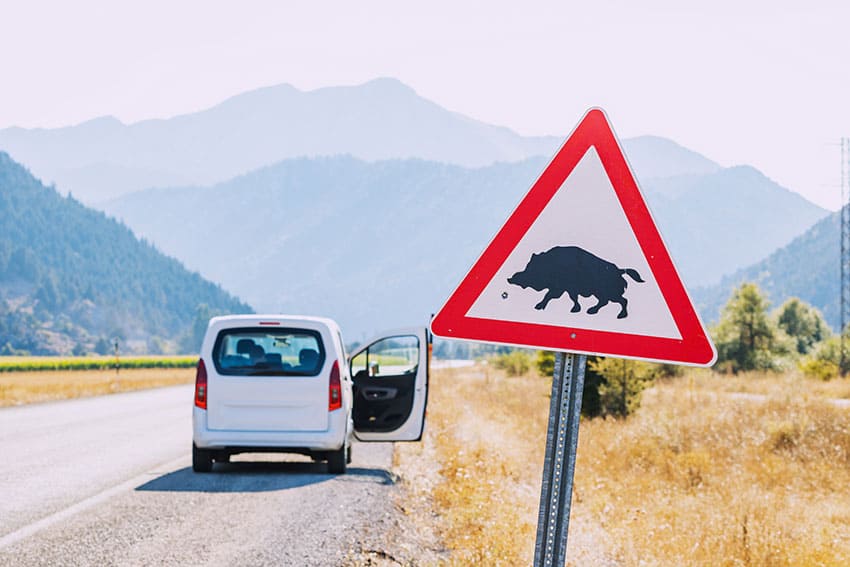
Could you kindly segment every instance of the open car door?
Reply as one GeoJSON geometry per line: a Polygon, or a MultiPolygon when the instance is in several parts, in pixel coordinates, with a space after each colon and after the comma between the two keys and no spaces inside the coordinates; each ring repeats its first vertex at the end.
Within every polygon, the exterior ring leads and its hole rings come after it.
{"type": "Polygon", "coordinates": [[[423,432],[428,389],[431,334],[425,327],[392,331],[368,342],[350,357],[350,372],[353,382],[353,406],[352,413],[355,437],[361,441],[420,441],[423,432]]]}

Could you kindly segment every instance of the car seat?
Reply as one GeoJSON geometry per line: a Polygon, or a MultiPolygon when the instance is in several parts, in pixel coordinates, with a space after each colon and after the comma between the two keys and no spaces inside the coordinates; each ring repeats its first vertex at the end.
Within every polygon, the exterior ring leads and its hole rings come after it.
{"type": "Polygon", "coordinates": [[[307,372],[313,372],[317,370],[316,368],[319,358],[319,354],[318,350],[305,348],[299,352],[299,365],[297,368],[298,371],[307,372]]]}
{"type": "Polygon", "coordinates": [[[238,340],[236,350],[237,353],[240,354],[250,355],[252,348],[257,346],[253,339],[244,338],[238,340]]]}

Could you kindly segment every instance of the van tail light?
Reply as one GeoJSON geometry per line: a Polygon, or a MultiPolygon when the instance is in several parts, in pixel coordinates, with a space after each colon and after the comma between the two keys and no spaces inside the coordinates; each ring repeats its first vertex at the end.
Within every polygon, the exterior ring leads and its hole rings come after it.
{"type": "Polygon", "coordinates": [[[339,366],[338,361],[334,361],[331,369],[329,383],[329,400],[328,411],[333,411],[342,408],[342,402],[341,395],[342,391],[339,366]]]}
{"type": "Polygon", "coordinates": [[[203,359],[199,359],[196,371],[195,390],[195,400],[194,402],[196,407],[206,410],[207,408],[207,373],[203,359]]]}

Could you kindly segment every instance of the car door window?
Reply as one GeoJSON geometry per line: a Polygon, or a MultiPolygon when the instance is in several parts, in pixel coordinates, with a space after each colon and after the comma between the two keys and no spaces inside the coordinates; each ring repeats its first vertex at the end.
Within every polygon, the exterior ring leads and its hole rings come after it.
{"type": "Polygon", "coordinates": [[[419,362],[419,339],[415,336],[402,336],[385,338],[371,345],[352,359],[351,368],[353,375],[367,376],[371,378],[378,379],[385,377],[405,375],[415,375],[419,362]]]}
{"type": "Polygon", "coordinates": [[[358,354],[352,359],[351,370],[353,377],[354,402],[352,416],[356,432],[391,432],[400,428],[408,419],[413,409],[416,396],[416,379],[420,357],[419,338],[414,335],[399,335],[380,339],[358,354]]]}

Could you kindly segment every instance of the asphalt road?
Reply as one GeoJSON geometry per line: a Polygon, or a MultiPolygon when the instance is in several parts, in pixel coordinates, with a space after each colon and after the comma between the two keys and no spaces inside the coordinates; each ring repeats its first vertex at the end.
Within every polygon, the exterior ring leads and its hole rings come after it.
{"type": "Polygon", "coordinates": [[[191,386],[177,387],[0,410],[0,565],[263,565],[324,566],[344,564],[361,553],[376,549],[394,523],[393,492],[396,488],[390,470],[393,448],[388,444],[357,444],[348,475],[328,475],[325,465],[295,455],[239,455],[229,464],[215,464],[215,474],[201,475],[191,472],[191,386]]]}

